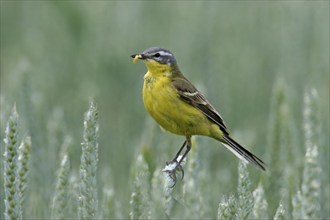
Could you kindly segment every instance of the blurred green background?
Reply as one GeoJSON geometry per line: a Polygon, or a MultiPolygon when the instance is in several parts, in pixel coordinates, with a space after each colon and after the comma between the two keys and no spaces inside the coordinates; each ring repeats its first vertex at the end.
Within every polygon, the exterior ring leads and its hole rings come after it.
{"type": "MultiPolygon", "coordinates": [[[[54,186],[55,172],[59,164],[59,152],[66,135],[74,139],[69,149],[73,174],[78,173],[81,151],[83,113],[87,110],[89,97],[95,98],[100,116],[99,173],[98,180],[100,186],[112,184],[120,201],[129,201],[131,183],[129,177],[137,153],[143,148],[149,148],[160,167],[175,154],[184,138],[161,132],[149,118],[143,106],[141,92],[145,67],[142,62],[133,65],[130,55],[144,50],[149,47],[157,46],[169,49],[175,54],[182,72],[202,91],[224,118],[233,136],[267,162],[267,146],[271,93],[274,82],[280,79],[286,84],[292,125],[296,129],[294,139],[304,152],[301,133],[302,107],[304,90],[314,87],[319,93],[322,132],[324,140],[323,153],[329,153],[329,1],[264,1],[241,1],[181,2],[165,1],[159,2],[143,1],[1,1],[1,139],[3,138],[5,124],[12,106],[16,103],[18,112],[21,117],[21,135],[32,134],[32,161],[30,195],[37,188],[44,193],[31,200],[42,201],[47,208],[54,186]],[[40,186],[37,179],[42,180],[40,186]]],[[[202,150],[202,163],[208,161],[210,174],[223,177],[214,179],[220,193],[228,193],[236,187],[237,160],[215,141],[199,137],[199,146],[202,150]]],[[[48,211],[35,208],[27,210],[27,217],[46,217],[48,211]]],[[[254,186],[258,183],[259,171],[251,168],[254,186]]],[[[329,156],[324,156],[325,172],[329,170],[329,156]]]]}

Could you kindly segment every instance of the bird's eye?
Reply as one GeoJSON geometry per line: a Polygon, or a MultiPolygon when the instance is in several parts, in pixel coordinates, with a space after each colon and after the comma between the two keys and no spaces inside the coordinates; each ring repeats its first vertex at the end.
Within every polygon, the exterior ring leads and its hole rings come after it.
{"type": "Polygon", "coordinates": [[[159,53],[155,53],[157,54],[153,54],[155,55],[153,56],[157,58],[161,56],[160,55],[159,53]]]}

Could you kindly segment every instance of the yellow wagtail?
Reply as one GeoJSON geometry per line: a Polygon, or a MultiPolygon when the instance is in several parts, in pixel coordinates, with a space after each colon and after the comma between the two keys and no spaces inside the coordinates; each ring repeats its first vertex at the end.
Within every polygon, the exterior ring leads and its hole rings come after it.
{"type": "Polygon", "coordinates": [[[168,50],[156,47],[153,47],[146,50],[142,53],[131,55],[135,64],[139,59],[144,61],[148,70],[144,77],[143,96],[144,106],[155,121],[163,128],[175,134],[185,136],[186,139],[179,151],[171,162],[175,164],[172,170],[168,170],[175,179],[175,174],[176,170],[181,170],[183,175],[183,170],[180,164],[186,156],[191,148],[191,135],[198,135],[207,136],[217,140],[222,143],[239,158],[247,163],[251,162],[263,170],[265,170],[265,165],[263,161],[251,153],[230,137],[226,126],[221,116],[214,108],[185,76],[181,73],[174,55],[168,50]],[[182,156],[179,155],[186,146],[186,149],[182,156]]]}

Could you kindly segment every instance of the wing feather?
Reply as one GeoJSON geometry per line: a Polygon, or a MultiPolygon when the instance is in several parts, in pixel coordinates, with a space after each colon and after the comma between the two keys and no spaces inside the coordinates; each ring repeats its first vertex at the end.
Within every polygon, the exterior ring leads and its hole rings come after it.
{"type": "Polygon", "coordinates": [[[197,108],[212,122],[218,125],[221,130],[225,134],[229,135],[228,134],[227,128],[222,118],[218,112],[215,109],[206,99],[188,80],[184,78],[180,77],[180,78],[173,79],[172,84],[175,88],[180,96],[181,99],[187,103],[197,108]]]}

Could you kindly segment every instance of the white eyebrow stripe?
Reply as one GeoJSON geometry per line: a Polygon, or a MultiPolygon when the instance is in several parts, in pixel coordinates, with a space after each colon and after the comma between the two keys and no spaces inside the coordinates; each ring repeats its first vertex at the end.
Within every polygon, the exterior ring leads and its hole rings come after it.
{"type": "Polygon", "coordinates": [[[165,51],[159,51],[158,53],[162,56],[172,56],[172,54],[165,51]]]}

